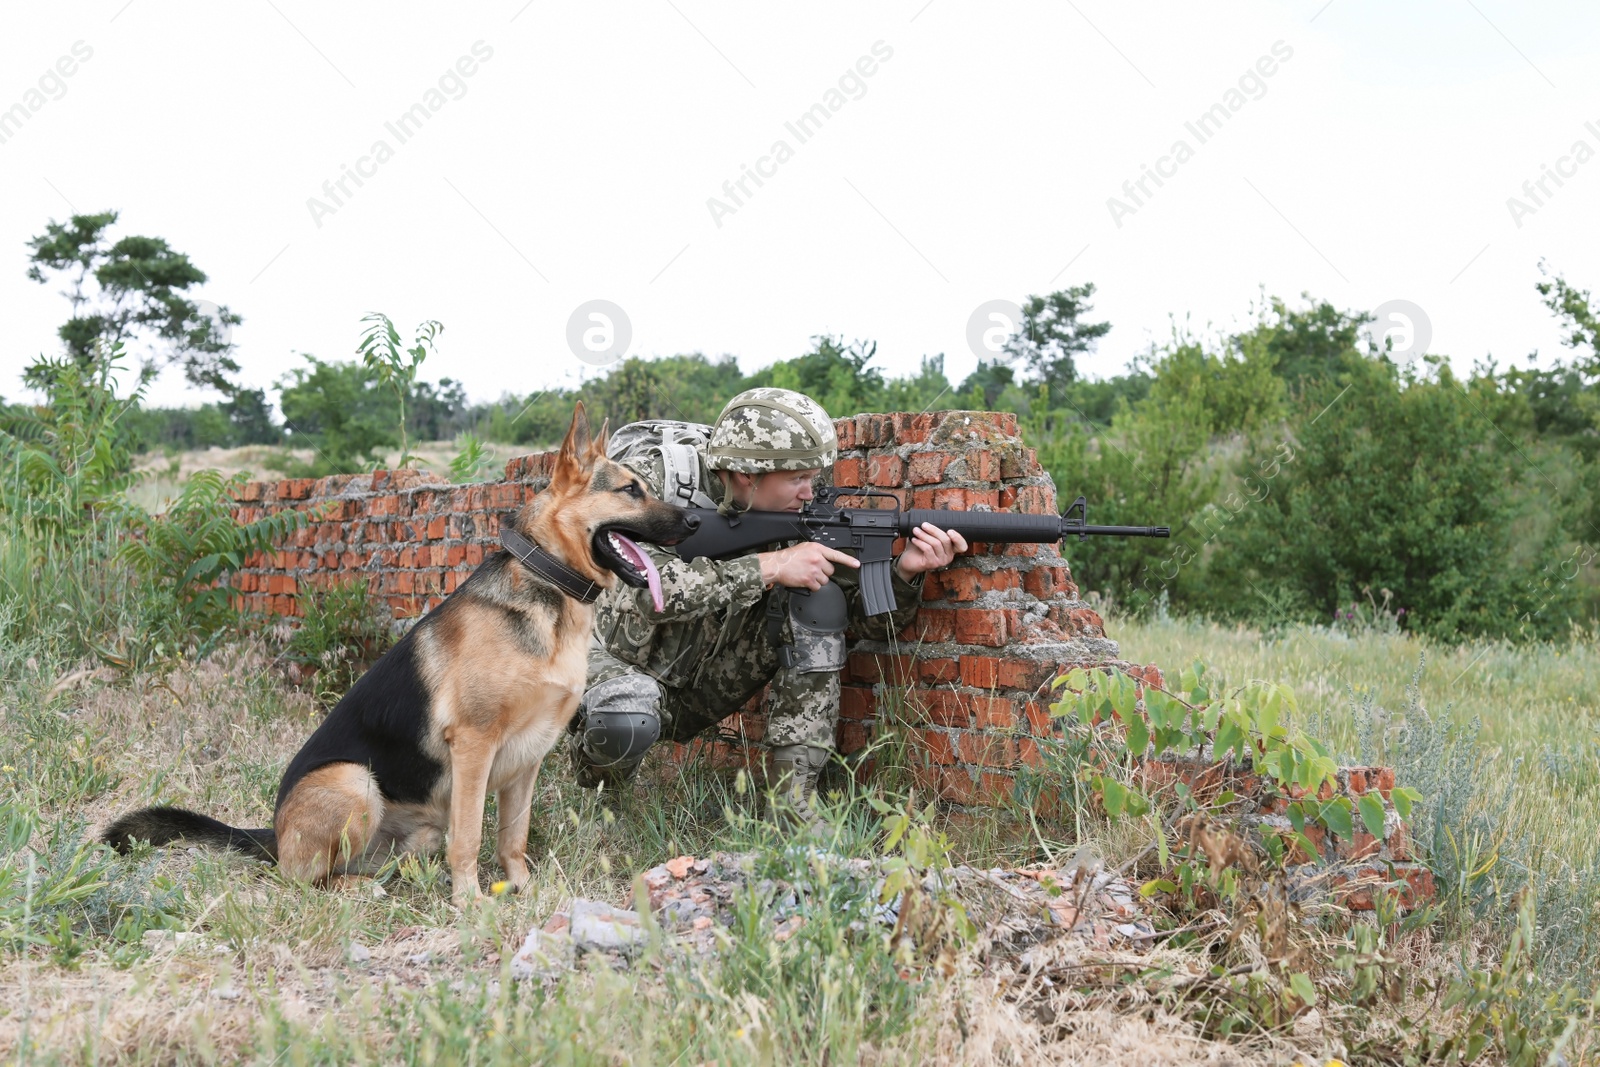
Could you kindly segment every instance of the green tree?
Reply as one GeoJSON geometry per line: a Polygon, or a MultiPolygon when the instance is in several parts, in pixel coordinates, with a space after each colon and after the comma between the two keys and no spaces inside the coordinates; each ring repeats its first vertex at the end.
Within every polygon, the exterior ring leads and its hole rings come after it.
{"type": "Polygon", "coordinates": [[[399,406],[393,390],[382,388],[377,370],[361,362],[323,361],[304,353],[308,366],[294,368],[279,381],[280,405],[288,432],[287,442],[293,447],[313,447],[317,457],[308,465],[285,468],[303,476],[350,473],[379,466],[382,451],[398,444],[399,406]]]}
{"type": "MultiPolygon", "coordinates": [[[[243,319],[223,306],[210,313],[186,295],[191,288],[206,283],[207,275],[161,238],[129,235],[108,244],[107,230],[119,220],[117,211],[72,216],[66,225],[50,220],[44,234],[31,238],[29,278],[42,284],[49,280],[45,271],[66,276],[72,317],[57,330],[70,359],[86,371],[93,366],[95,344],[129,344],[142,337],[154,348],[147,361],[157,365],[178,364],[189,382],[231,395],[235,387],[227,378],[240,369],[230,354],[229,328],[243,319]]],[[[36,372],[28,384],[44,387],[36,372]]]]}
{"type": "MultiPolygon", "coordinates": [[[[1546,304],[1559,320],[1565,333],[1562,343],[1580,352],[1579,370],[1588,377],[1600,376],[1600,309],[1593,303],[1590,291],[1574,287],[1559,274],[1549,280],[1537,283],[1536,287],[1546,304]]],[[[1541,273],[1549,273],[1542,261],[1540,267],[1541,273]]]]}
{"type": "Polygon", "coordinates": [[[1274,373],[1292,387],[1307,379],[1329,379],[1341,371],[1354,359],[1360,359],[1358,340],[1361,327],[1371,320],[1371,315],[1341,311],[1325,301],[1316,301],[1308,294],[1301,294],[1306,306],[1299,309],[1290,308],[1281,298],[1270,297],[1254,329],[1240,336],[1239,343],[1261,346],[1270,359],[1274,373]]]}
{"type": "Polygon", "coordinates": [[[377,382],[394,393],[399,411],[397,424],[401,453],[396,466],[402,469],[410,465],[414,457],[410,454],[407,420],[407,401],[415,388],[420,366],[430,351],[436,351],[436,339],[445,327],[436,320],[428,320],[417,326],[411,348],[402,348],[399,334],[389,317],[381,312],[375,312],[363,317],[362,321],[369,324],[356,348],[365,365],[374,373],[377,382]]]}
{"type": "Polygon", "coordinates": [[[958,391],[961,401],[961,406],[977,410],[996,410],[995,406],[1004,392],[1016,382],[1015,370],[1002,360],[980,360],[975,369],[963,380],[958,391]]]}
{"type": "MultiPolygon", "coordinates": [[[[884,406],[886,410],[919,412],[929,410],[958,408],[963,406],[944,373],[944,355],[922,357],[917,375],[887,379],[884,389],[884,406]]],[[[857,413],[850,411],[842,411],[837,414],[841,416],[857,413]]]]}
{"type": "Polygon", "coordinates": [[[1022,306],[1023,320],[1016,333],[1006,343],[1004,350],[1010,357],[1024,362],[1037,380],[1048,386],[1052,398],[1065,397],[1067,388],[1077,377],[1076,356],[1092,351],[1099,339],[1109,333],[1111,326],[1108,322],[1093,323],[1082,321],[1093,309],[1090,300],[1096,290],[1092,282],[1041,296],[1029,296],[1022,306]]]}
{"type": "Polygon", "coordinates": [[[835,417],[867,411],[883,410],[885,399],[885,380],[881,370],[868,365],[877,354],[877,342],[858,340],[846,345],[842,336],[817,335],[812,338],[813,348],[805,354],[776,363],[752,374],[743,382],[743,387],[769,386],[797,390],[813,398],[835,417]]]}

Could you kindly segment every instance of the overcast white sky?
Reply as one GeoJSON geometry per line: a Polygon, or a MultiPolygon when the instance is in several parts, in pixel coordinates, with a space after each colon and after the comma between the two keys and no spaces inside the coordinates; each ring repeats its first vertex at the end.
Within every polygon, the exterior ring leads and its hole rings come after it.
{"type": "MultiPolygon", "coordinates": [[[[977,305],[1092,281],[1112,331],[1086,368],[1112,374],[1184,315],[1199,329],[1239,326],[1261,290],[1293,298],[1304,290],[1352,310],[1411,300],[1432,320],[1432,348],[1464,366],[1491,353],[1503,363],[1565,354],[1533,287],[1541,257],[1581,286],[1600,287],[1600,157],[1563,164],[1569,173],[1518,226],[1506,203],[1583,142],[1600,154],[1600,5],[1489,0],[1300,0],[1224,3],[978,3],[938,0],[771,5],[700,0],[329,5],[290,0],[207,3],[100,1],[9,8],[0,47],[0,110],[44,100],[0,146],[0,395],[19,396],[18,373],[40,351],[55,351],[66,300],[26,278],[26,239],[75,212],[121,211],[115,232],[163,236],[211,276],[200,295],[245,316],[234,336],[248,382],[268,386],[306,353],[349,359],[365,312],[387,310],[403,328],[437,317],[447,329],[423,376],[460,378],[475,399],[532,391],[597,372],[567,350],[566,323],[579,303],[603,297],[627,311],[636,354],[733,353],[746,370],[800,353],[819,331],[878,340],[884,368],[899,373],[942,351],[955,381],[974,367],[966,323],[977,305]],[[1203,145],[1187,128],[1275,47],[1291,52],[1203,145]],[[1106,202],[1184,139],[1194,151],[1134,213],[1114,220],[1106,202]],[[842,93],[843,104],[805,144],[784,127],[826,96],[873,46],[893,53],[842,93]],[[706,202],[784,140],[792,152],[734,212],[715,219],[706,202]],[[384,140],[393,153],[331,213],[315,219],[307,202],[384,140]],[[384,126],[426,98],[475,45],[493,53],[433,100],[438,109],[405,144],[384,126]],[[28,95],[77,43],[93,53],[70,76],[28,95]]],[[[160,403],[204,400],[171,373],[155,388],[160,403]]]]}

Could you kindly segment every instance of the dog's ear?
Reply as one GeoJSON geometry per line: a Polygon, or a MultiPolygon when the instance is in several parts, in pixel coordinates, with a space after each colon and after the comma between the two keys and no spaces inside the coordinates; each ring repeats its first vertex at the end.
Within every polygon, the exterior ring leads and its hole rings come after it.
{"type": "Polygon", "coordinates": [[[594,460],[605,456],[608,449],[609,427],[609,417],[603,420],[599,431],[590,447],[590,453],[594,460]]]}
{"type": "Polygon", "coordinates": [[[575,406],[572,422],[558,454],[552,481],[576,482],[587,478],[593,467],[594,460],[587,417],[582,402],[578,401],[575,406]]]}

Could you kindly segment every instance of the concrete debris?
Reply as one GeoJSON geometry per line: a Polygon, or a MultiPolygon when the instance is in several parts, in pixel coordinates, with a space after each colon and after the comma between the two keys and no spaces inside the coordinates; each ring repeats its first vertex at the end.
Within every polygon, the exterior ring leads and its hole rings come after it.
{"type": "MultiPolygon", "coordinates": [[[[669,951],[711,955],[727,942],[740,901],[759,900],[773,942],[782,944],[800,935],[824,898],[836,915],[841,898],[853,902],[849,926],[860,933],[872,927],[884,933],[901,928],[902,894],[883,901],[886,868],[882,861],[847,859],[818,849],[796,846],[787,881],[764,875],[754,854],[717,853],[707,857],[679,856],[642,873],[649,909],[669,951]]],[[[1134,884],[1096,865],[1055,869],[980,869],[964,866],[928,874],[920,887],[929,898],[959,903],[979,932],[979,951],[986,956],[1024,959],[1033,946],[1068,938],[1088,947],[1148,950],[1157,934],[1134,884]]],[[[512,960],[512,973],[517,979],[551,978],[576,965],[580,956],[597,955],[613,967],[623,967],[649,942],[650,934],[638,911],[576,897],[539,929],[532,930],[512,960]]]]}

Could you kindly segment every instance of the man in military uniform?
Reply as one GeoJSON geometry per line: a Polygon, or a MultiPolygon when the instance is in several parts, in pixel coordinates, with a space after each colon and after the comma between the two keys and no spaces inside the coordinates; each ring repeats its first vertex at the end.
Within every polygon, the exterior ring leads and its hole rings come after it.
{"type": "MultiPolygon", "coordinates": [[[[894,612],[869,618],[862,609],[854,556],[807,540],[718,562],[702,558],[686,564],[670,547],[644,545],[659,571],[662,608],[656,610],[650,591],[620,585],[598,601],[595,641],[588,660],[587,689],[573,722],[570,748],[580,785],[619,785],[632,778],[649,747],[661,737],[684,742],[739,709],[755,692],[770,684],[765,740],[780,795],[802,819],[814,819],[810,796],[835,741],[847,623],[865,635],[885,639],[907,626],[915,615],[925,574],[946,565],[967,546],[961,535],[923,524],[893,565],[894,612]]],[[[816,401],[791,389],[759,388],[740,393],[723,408],[705,448],[620,458],[665,499],[696,497],[728,516],[744,510],[797,511],[813,497],[813,481],[836,457],[833,421],[816,401]],[[673,455],[696,469],[667,471],[673,455]]]]}

